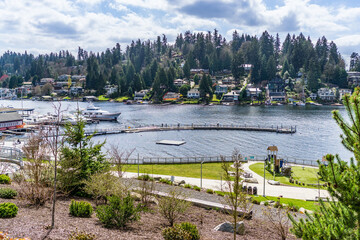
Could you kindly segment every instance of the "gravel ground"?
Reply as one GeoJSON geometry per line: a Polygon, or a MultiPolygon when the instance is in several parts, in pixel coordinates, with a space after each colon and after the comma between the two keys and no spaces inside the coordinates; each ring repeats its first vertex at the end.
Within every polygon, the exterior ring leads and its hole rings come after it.
{"type": "MultiPolygon", "coordinates": [[[[71,200],[67,198],[57,200],[56,213],[56,226],[47,239],[67,239],[70,233],[77,230],[95,234],[97,239],[115,240],[120,239],[128,240],[137,239],[163,239],[161,235],[162,229],[168,226],[166,220],[158,213],[156,204],[152,205],[150,211],[142,213],[139,221],[129,224],[125,229],[106,229],[101,224],[94,213],[91,218],[76,218],[69,215],[69,205],[71,200]]],[[[14,202],[19,208],[18,214],[15,218],[5,219],[0,219],[0,231],[8,232],[11,237],[28,237],[32,239],[41,239],[47,232],[46,227],[50,225],[51,213],[50,203],[45,206],[38,209],[27,206],[25,201],[18,199],[9,200],[5,199],[0,199],[0,203],[5,202],[14,202]]],[[[229,215],[210,209],[211,210],[192,206],[177,222],[189,221],[198,226],[202,240],[218,239],[223,240],[232,239],[232,233],[214,232],[213,228],[219,224],[229,219],[229,215]]],[[[259,206],[254,206],[254,216],[252,220],[245,220],[246,233],[243,237],[238,235],[238,239],[254,240],[257,239],[280,239],[280,237],[275,231],[272,223],[266,220],[260,213],[259,206]]],[[[188,196],[194,198],[222,203],[222,198],[218,196],[183,188],[178,188],[188,196]]],[[[161,191],[168,191],[172,186],[161,184],[156,184],[156,190],[161,191]]],[[[75,200],[85,200],[91,202],[94,207],[95,203],[88,199],[82,199],[78,198],[75,200]]],[[[130,180],[135,187],[137,180],[130,180]]],[[[297,239],[293,236],[289,236],[288,239],[297,239]]]]}

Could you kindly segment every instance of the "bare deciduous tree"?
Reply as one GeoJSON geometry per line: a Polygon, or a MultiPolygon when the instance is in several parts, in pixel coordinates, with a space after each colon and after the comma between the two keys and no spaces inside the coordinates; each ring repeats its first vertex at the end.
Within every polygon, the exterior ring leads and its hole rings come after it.
{"type": "Polygon", "coordinates": [[[187,210],[190,205],[190,203],[186,201],[185,202],[186,196],[180,190],[176,190],[174,187],[172,190],[170,190],[167,196],[159,198],[159,203],[158,207],[161,215],[169,222],[170,226],[173,226],[176,220],[187,210]]]}
{"type": "Polygon", "coordinates": [[[111,163],[115,164],[116,171],[118,175],[119,178],[122,178],[124,173],[125,172],[127,163],[129,158],[134,151],[136,149],[132,149],[128,151],[123,150],[119,149],[117,145],[110,145],[110,149],[108,150],[110,157],[110,159],[111,163]]]}
{"type": "Polygon", "coordinates": [[[288,209],[277,208],[273,208],[269,207],[265,209],[264,208],[263,212],[266,217],[272,225],[273,226],[273,230],[280,236],[282,240],[286,240],[289,233],[290,226],[290,218],[288,217],[289,211],[288,209]]]}
{"type": "Polygon", "coordinates": [[[247,215],[251,207],[247,198],[247,193],[243,191],[242,176],[243,171],[241,168],[241,163],[242,157],[236,149],[232,156],[233,166],[228,161],[227,163],[223,157],[221,166],[223,171],[223,178],[225,181],[225,191],[229,193],[226,193],[224,198],[225,204],[230,207],[229,212],[232,218],[232,222],[234,231],[234,240],[236,239],[236,233],[237,235],[236,228],[237,224],[244,219],[247,215]]]}

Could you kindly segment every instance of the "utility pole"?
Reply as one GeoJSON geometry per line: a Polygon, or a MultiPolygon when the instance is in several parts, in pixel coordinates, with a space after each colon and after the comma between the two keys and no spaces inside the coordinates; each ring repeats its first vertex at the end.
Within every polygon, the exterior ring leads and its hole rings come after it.
{"type": "Polygon", "coordinates": [[[204,162],[203,160],[201,163],[201,175],[200,184],[200,188],[202,188],[202,166],[204,162]]]}
{"type": "Polygon", "coordinates": [[[267,159],[265,157],[264,164],[264,175],[263,180],[264,178],[263,189],[263,197],[265,197],[265,184],[266,186],[265,180],[266,182],[265,175],[266,163],[267,159]]]}

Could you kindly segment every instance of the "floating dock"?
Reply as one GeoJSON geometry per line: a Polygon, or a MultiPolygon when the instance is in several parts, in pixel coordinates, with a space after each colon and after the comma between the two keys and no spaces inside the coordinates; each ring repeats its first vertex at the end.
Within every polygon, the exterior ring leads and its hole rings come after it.
{"type": "Polygon", "coordinates": [[[157,141],[156,144],[169,145],[179,146],[184,144],[186,143],[185,141],[181,141],[167,140],[160,140],[162,141],[157,141]]]}

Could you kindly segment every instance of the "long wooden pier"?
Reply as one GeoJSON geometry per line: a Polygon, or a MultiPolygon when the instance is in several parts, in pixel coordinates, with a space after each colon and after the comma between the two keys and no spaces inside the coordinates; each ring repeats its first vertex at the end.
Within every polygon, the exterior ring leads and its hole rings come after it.
{"type": "Polygon", "coordinates": [[[125,126],[121,128],[101,129],[96,129],[88,130],[84,133],[87,135],[92,135],[96,136],[101,135],[128,133],[150,132],[159,131],[169,131],[192,130],[222,130],[245,131],[257,131],[279,133],[288,134],[292,134],[296,133],[296,126],[285,127],[281,126],[274,126],[264,127],[259,125],[255,126],[246,125],[238,125],[230,124],[232,125],[212,124],[171,124],[173,125],[165,124],[159,125],[149,125],[132,127],[130,126],[125,126]]]}

